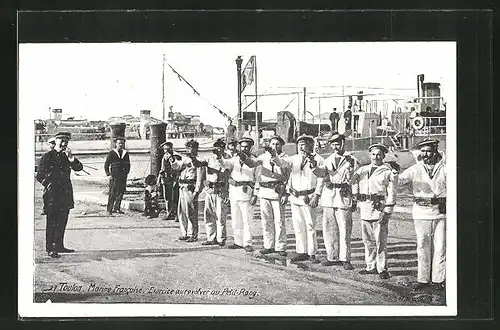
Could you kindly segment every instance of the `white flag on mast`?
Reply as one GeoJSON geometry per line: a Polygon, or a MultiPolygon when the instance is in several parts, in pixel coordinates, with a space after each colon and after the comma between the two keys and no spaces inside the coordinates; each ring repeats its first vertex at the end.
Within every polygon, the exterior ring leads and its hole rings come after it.
{"type": "Polygon", "coordinates": [[[252,56],[251,56],[244,69],[241,76],[241,92],[243,92],[246,86],[252,84],[254,80],[255,66],[255,55],[254,55],[252,56]]]}

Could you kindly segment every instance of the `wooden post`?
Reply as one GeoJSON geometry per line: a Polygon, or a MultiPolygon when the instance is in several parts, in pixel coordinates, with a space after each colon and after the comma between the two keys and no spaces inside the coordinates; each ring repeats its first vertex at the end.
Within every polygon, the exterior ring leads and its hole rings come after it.
{"type": "Polygon", "coordinates": [[[161,168],[161,162],[163,155],[163,150],[159,148],[162,143],[166,141],[166,123],[162,122],[157,123],[150,123],[150,139],[151,143],[150,148],[150,174],[157,176],[161,168]]]}

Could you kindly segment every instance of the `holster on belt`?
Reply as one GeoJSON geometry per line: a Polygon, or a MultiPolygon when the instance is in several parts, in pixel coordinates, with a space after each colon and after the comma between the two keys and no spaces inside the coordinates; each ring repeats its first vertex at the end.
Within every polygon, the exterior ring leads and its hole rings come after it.
{"type": "Polygon", "coordinates": [[[303,196],[304,202],[305,204],[309,204],[310,200],[309,195],[313,193],[314,193],[315,189],[314,188],[312,189],[300,191],[298,191],[290,187],[290,193],[297,198],[298,198],[301,196],[303,196]]]}
{"type": "Polygon", "coordinates": [[[285,186],[284,182],[280,181],[269,181],[267,182],[261,182],[259,183],[260,187],[272,189],[281,197],[282,196],[285,194],[285,186]]]}
{"type": "Polygon", "coordinates": [[[433,205],[438,205],[438,209],[441,214],[446,214],[446,198],[444,197],[424,198],[422,197],[415,197],[415,202],[417,205],[426,207],[433,205]]]}
{"type": "Polygon", "coordinates": [[[333,183],[328,181],[328,182],[325,183],[326,188],[331,190],[336,189],[340,189],[340,195],[343,197],[348,197],[352,195],[352,193],[351,186],[347,183],[333,183]]]}
{"type": "Polygon", "coordinates": [[[249,187],[253,189],[254,185],[253,186],[253,182],[249,181],[236,181],[232,178],[229,178],[228,180],[229,184],[230,184],[236,187],[238,186],[242,186],[243,192],[245,193],[247,192],[249,187]]]}
{"type": "Polygon", "coordinates": [[[375,210],[382,211],[384,207],[384,204],[385,196],[376,194],[369,195],[363,194],[358,194],[357,197],[359,202],[372,201],[372,205],[375,210]]]}

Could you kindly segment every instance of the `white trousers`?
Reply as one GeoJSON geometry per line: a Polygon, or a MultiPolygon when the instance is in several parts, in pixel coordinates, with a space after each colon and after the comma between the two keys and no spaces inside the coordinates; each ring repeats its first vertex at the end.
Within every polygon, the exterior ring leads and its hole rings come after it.
{"type": "Polygon", "coordinates": [[[179,195],[178,216],[182,236],[191,236],[197,239],[198,235],[198,200],[194,200],[194,193],[189,191],[186,187],[180,187],[179,191],[179,195]]]}
{"type": "Polygon", "coordinates": [[[327,255],[327,260],[332,261],[340,260],[341,261],[350,261],[351,253],[352,214],[351,210],[329,207],[323,207],[323,235],[325,247],[327,255]]]}
{"type": "Polygon", "coordinates": [[[231,200],[231,211],[233,234],[234,240],[234,244],[242,246],[252,245],[252,237],[250,229],[250,224],[253,219],[253,205],[251,205],[250,200],[246,201],[235,201],[231,200]]]}
{"type": "Polygon", "coordinates": [[[387,270],[387,251],[388,222],[381,224],[380,221],[375,220],[371,221],[362,220],[362,237],[365,247],[365,254],[366,270],[370,271],[376,268],[379,273],[387,270]]]}
{"type": "Polygon", "coordinates": [[[315,227],[316,217],[313,208],[307,205],[301,205],[291,204],[291,208],[293,224],[295,233],[296,247],[296,253],[306,253],[311,256],[316,255],[318,247],[315,227]]]}
{"type": "Polygon", "coordinates": [[[417,281],[421,283],[428,283],[432,280],[435,283],[440,283],[445,280],[446,262],[446,223],[445,219],[431,220],[426,220],[414,219],[415,231],[416,231],[417,243],[418,270],[417,281]]]}
{"type": "Polygon", "coordinates": [[[273,200],[264,198],[260,198],[260,203],[261,217],[263,229],[263,241],[265,249],[274,249],[277,251],[286,251],[286,243],[287,239],[284,212],[284,205],[280,204],[280,200],[273,200]]]}
{"type": "Polygon", "coordinates": [[[215,194],[206,193],[205,197],[204,214],[204,218],[207,236],[207,241],[212,241],[217,240],[217,242],[221,243],[226,240],[226,231],[227,207],[224,205],[222,196],[215,194]]]}

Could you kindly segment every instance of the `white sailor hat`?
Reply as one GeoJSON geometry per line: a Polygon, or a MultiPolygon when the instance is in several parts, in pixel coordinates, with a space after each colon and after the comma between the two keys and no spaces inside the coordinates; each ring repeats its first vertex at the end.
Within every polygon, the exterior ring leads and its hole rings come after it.
{"type": "Polygon", "coordinates": [[[314,143],[314,138],[312,136],[303,134],[297,138],[296,142],[297,144],[301,141],[304,140],[306,142],[314,143]]]}
{"type": "Polygon", "coordinates": [[[244,142],[250,143],[250,145],[254,145],[254,143],[253,139],[252,139],[248,137],[244,137],[242,138],[237,142],[240,144],[244,142]]]}
{"type": "Polygon", "coordinates": [[[384,145],[380,143],[376,143],[371,145],[370,145],[368,149],[368,151],[370,151],[374,148],[377,148],[381,150],[386,154],[389,152],[388,148],[384,145]]]}
{"type": "Polygon", "coordinates": [[[427,146],[431,146],[435,148],[439,145],[439,140],[433,139],[425,139],[416,145],[416,148],[419,149],[422,147],[427,146]]]}
{"type": "Polygon", "coordinates": [[[343,141],[345,140],[345,136],[344,135],[337,132],[332,132],[328,139],[328,142],[332,142],[343,141]]]}

